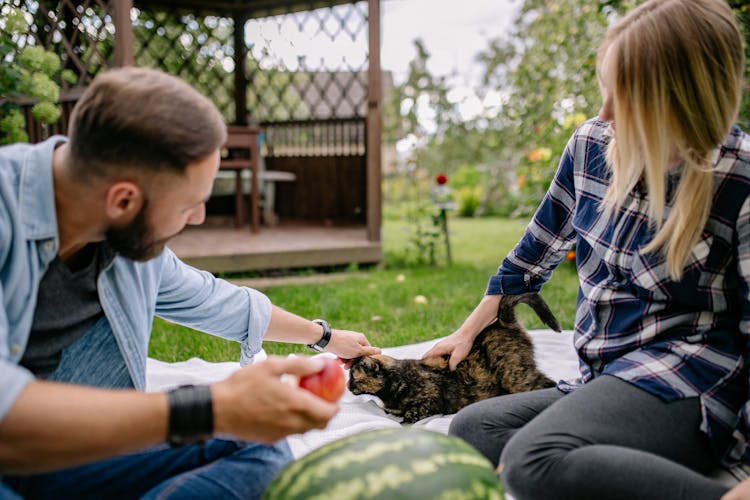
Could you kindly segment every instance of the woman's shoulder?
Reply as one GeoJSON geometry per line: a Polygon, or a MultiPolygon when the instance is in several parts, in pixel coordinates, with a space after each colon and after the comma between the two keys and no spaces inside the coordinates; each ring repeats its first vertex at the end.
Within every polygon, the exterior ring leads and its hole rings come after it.
{"type": "Polygon", "coordinates": [[[596,118],[591,118],[580,125],[569,140],[566,151],[573,166],[573,170],[579,172],[585,171],[587,176],[602,178],[608,177],[609,171],[606,162],[607,147],[612,137],[612,133],[609,123],[596,118]]]}
{"type": "Polygon", "coordinates": [[[573,134],[571,141],[575,146],[583,146],[588,147],[592,146],[599,147],[606,146],[612,137],[611,129],[609,123],[596,118],[591,118],[580,125],[573,134]]]}
{"type": "Polygon", "coordinates": [[[581,166],[592,162],[598,164],[604,162],[607,147],[612,137],[612,132],[609,123],[596,118],[591,118],[580,125],[575,131],[569,141],[567,147],[567,151],[573,158],[575,163],[581,166]]]}
{"type": "Polygon", "coordinates": [[[717,175],[724,177],[731,177],[736,180],[746,183],[750,183],[750,136],[735,124],[731,129],[724,142],[718,149],[714,161],[714,168],[717,175]]]}

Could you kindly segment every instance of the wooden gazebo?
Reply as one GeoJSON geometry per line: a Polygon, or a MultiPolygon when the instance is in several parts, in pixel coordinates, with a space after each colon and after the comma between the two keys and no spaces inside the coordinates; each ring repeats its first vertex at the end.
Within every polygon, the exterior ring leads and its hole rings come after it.
{"type": "MultiPolygon", "coordinates": [[[[259,150],[266,170],[285,173],[296,181],[276,184],[274,210],[282,224],[252,233],[229,222],[183,233],[171,245],[185,260],[210,270],[220,272],[275,268],[378,262],[381,258],[381,75],[379,55],[380,0],[13,0],[9,1],[35,19],[26,43],[43,45],[61,55],[63,67],[75,71],[77,84],[62,86],[63,114],[58,124],[42,127],[27,116],[29,136],[35,141],[53,133],[65,133],[71,109],[85,87],[98,72],[109,67],[132,65],[156,67],[179,76],[213,99],[233,129],[246,127],[260,132],[259,150]],[[293,233],[303,234],[304,244],[295,245],[293,233]],[[342,243],[336,243],[336,231],[347,231],[342,243]],[[268,238],[284,243],[275,246],[268,238]]],[[[209,212],[219,219],[235,210],[235,198],[218,196],[209,203],[209,212]]],[[[250,192],[258,197],[258,175],[254,175],[250,192]]],[[[245,220],[253,220],[252,209],[245,220]]]]}

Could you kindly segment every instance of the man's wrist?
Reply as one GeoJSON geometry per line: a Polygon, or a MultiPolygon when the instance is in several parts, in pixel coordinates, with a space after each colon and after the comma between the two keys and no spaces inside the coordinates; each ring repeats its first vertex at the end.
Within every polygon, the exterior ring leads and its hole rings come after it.
{"type": "Polygon", "coordinates": [[[179,446],[208,439],[214,433],[213,403],[210,386],[204,385],[184,385],[168,391],[169,413],[167,439],[171,446],[179,446]]]}
{"type": "Polygon", "coordinates": [[[312,344],[307,344],[307,347],[317,352],[323,352],[326,346],[327,346],[331,339],[332,334],[330,324],[325,320],[320,319],[316,319],[312,321],[321,326],[323,331],[321,338],[316,342],[312,344]]]}

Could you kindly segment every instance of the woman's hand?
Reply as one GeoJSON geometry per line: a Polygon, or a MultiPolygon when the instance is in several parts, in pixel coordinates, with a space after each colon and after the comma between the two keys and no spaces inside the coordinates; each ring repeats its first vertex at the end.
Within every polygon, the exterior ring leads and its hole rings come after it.
{"type": "Polygon", "coordinates": [[[457,366],[469,353],[473,345],[474,340],[483,329],[497,318],[501,295],[486,295],[457,330],[431,348],[423,357],[424,358],[446,355],[450,355],[449,366],[450,370],[455,370],[457,366]]]}
{"type": "Polygon", "coordinates": [[[466,358],[472,347],[475,336],[470,336],[458,330],[449,336],[436,344],[426,353],[423,356],[423,358],[434,357],[445,355],[450,355],[449,366],[450,370],[455,370],[457,366],[462,360],[466,358]]]}

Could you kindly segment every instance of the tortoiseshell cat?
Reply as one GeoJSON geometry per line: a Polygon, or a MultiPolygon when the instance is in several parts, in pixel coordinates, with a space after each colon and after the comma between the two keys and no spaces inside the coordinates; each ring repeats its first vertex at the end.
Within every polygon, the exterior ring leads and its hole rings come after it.
{"type": "Polygon", "coordinates": [[[397,359],[383,355],[356,358],[350,367],[348,387],[353,394],[373,394],[383,401],[386,412],[403,418],[403,423],[412,423],[432,415],[441,414],[452,414],[471,403],[499,395],[551,387],[556,384],[536,368],[531,338],[516,318],[514,308],[519,303],[526,303],[533,309],[543,322],[556,331],[560,332],[560,325],[540,295],[533,293],[503,297],[500,302],[497,319],[483,330],[476,338],[469,354],[457,367],[455,371],[450,371],[448,364],[449,355],[424,359],[397,359]]]}

